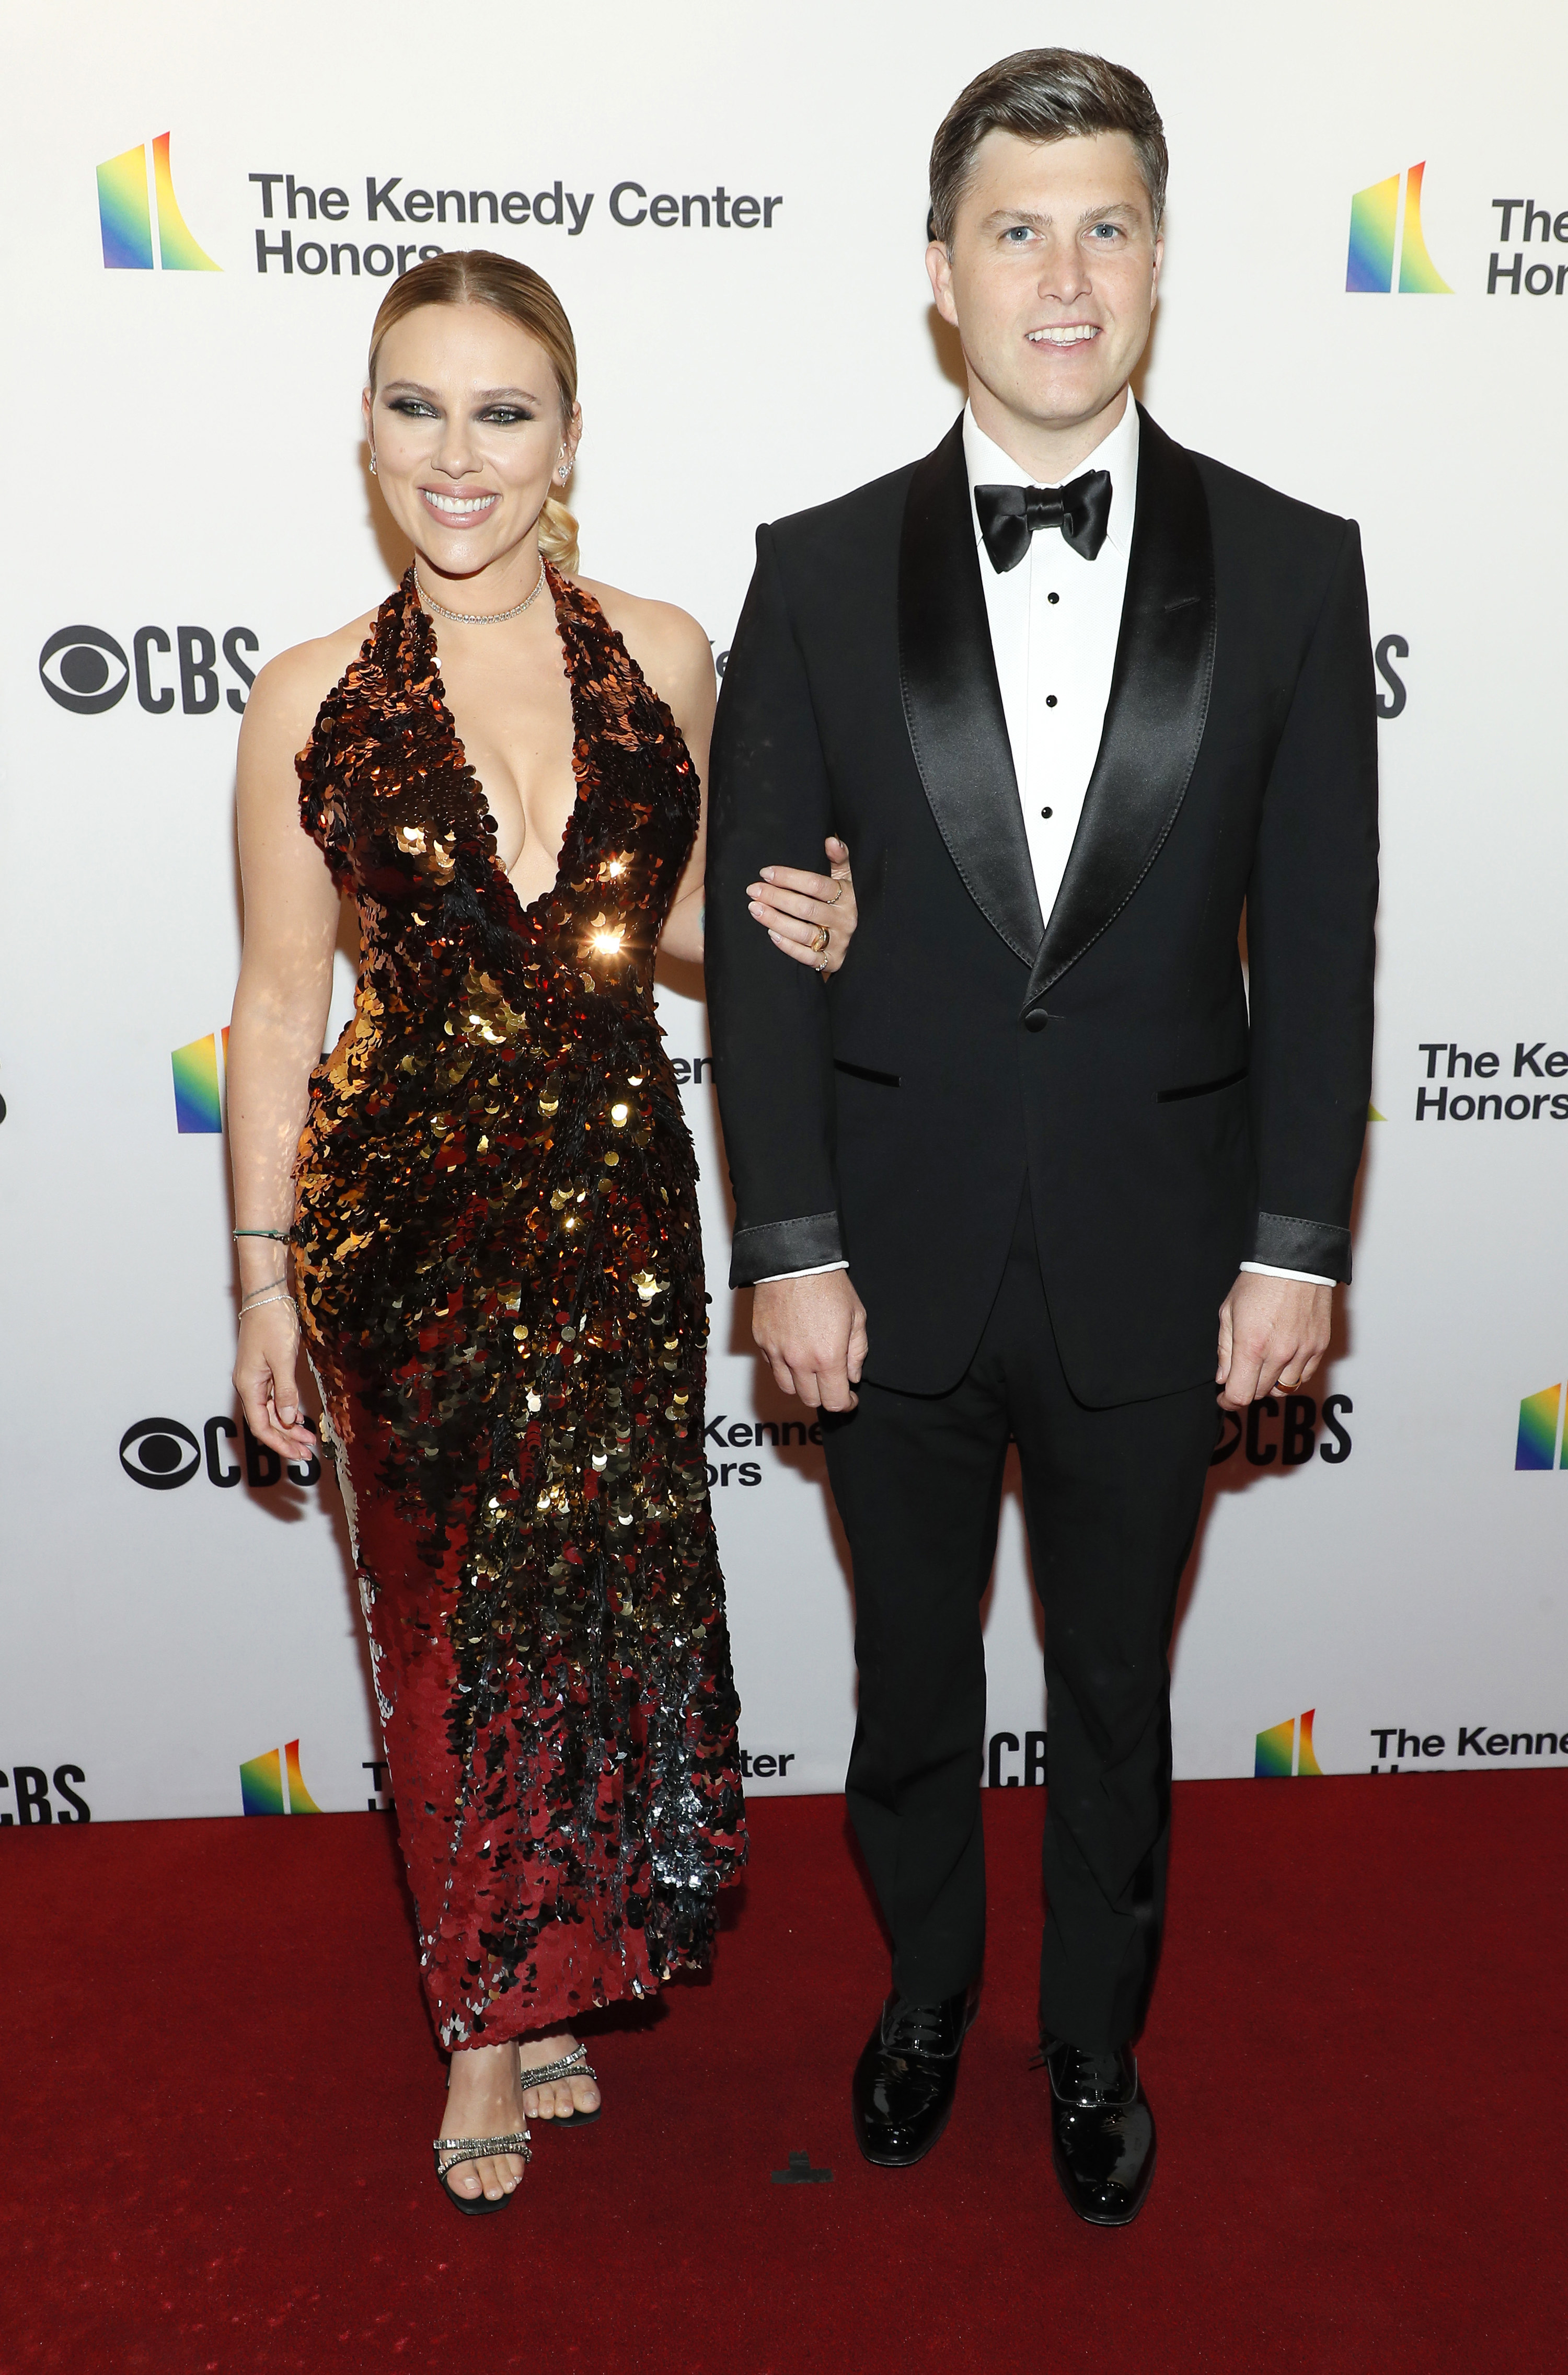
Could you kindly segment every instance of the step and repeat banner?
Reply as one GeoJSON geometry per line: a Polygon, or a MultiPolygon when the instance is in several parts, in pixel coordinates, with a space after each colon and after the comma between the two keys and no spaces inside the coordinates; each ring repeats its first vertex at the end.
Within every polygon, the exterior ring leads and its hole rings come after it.
{"type": "MultiPolygon", "coordinates": [[[[0,1065],[6,1392],[0,1824],[384,1807],[388,1796],[334,1484],[313,1463],[283,1468],[244,1434],[229,1381],[235,1306],[224,1124],[224,1046],[242,933],[231,807],[235,738],[256,668],[379,600],[404,561],[366,470],[358,411],[369,322],[390,278],[435,251],[483,243],[528,260],[556,284],[577,328],[586,429],[572,492],[588,573],[687,607],[725,659],[760,521],[831,496],[932,446],[961,403],[953,348],[933,318],[922,262],[930,134],[960,86],[994,57],[1043,38],[1098,49],[1143,73],[1164,113],[1173,152],[1166,278],[1142,395],[1178,439],[1362,524],[1379,676],[1386,858],[1376,1077],[1354,1264],[1323,1376],[1223,1426],[1175,1648],[1177,1769],[1187,1777],[1491,1770],[1567,1759],[1568,1237],[1568,833],[1560,689],[1568,514],[1560,394],[1568,339],[1568,21],[1545,0],[1523,0],[1499,41],[1472,43],[1457,6],[1409,19],[1332,0],[1305,21],[1227,0],[1039,9],[909,0],[899,11],[587,0],[570,15],[387,1],[371,15],[177,0],[128,16],[62,0],[13,34],[4,223],[12,349],[4,653],[5,841],[0,1065]]],[[[850,1588],[815,1432],[749,1356],[747,1300],[725,1293],[729,1217],[700,980],[670,971],[660,1006],[700,1153],[713,1326],[706,1454],[732,1602],[747,1768],[759,1791],[838,1788],[854,1719],[850,1588]]],[[[1039,1786],[1048,1731],[1017,1493],[1008,1494],[988,1620],[990,1784],[1039,1786]]],[[[347,1014],[354,959],[344,930],[333,1027],[347,1014]]]]}

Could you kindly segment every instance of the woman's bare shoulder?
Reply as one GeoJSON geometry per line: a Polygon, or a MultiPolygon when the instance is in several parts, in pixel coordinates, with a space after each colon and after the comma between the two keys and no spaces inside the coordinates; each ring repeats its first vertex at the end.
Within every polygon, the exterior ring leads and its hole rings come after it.
{"type": "Polygon", "coordinates": [[[330,633],[301,643],[278,654],[258,672],[246,706],[246,727],[253,738],[259,732],[278,733],[301,744],[308,737],[322,702],[332,691],[361,648],[378,616],[374,608],[330,633]]]}
{"type": "Polygon", "coordinates": [[[710,679],[713,671],[712,644],[696,620],[675,604],[635,596],[600,582],[582,577],[575,582],[597,602],[650,682],[662,691],[686,684],[704,671],[710,679]]]}

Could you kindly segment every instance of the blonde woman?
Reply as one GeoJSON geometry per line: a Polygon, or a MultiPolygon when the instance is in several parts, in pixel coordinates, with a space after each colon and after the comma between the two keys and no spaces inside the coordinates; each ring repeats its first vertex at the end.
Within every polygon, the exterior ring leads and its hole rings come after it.
{"type": "MultiPolygon", "coordinates": [[[[701,961],[705,833],[702,786],[715,688],[708,642],[685,613],[578,578],[574,525],[561,502],[581,432],[572,332],[551,289],[522,265],[479,251],[424,263],[392,286],[375,320],[364,409],[372,471],[417,559],[379,610],[276,660],[258,678],[242,732],[239,792],[246,944],[230,1043],[230,1111],[242,1298],[236,1383],[255,1436],[292,1458],[309,1451],[295,1369],[301,1333],[318,1380],[348,1507],[432,2020],[452,2058],[436,2174],[465,2214],[501,2208],[529,2159],[529,2118],[572,2127],[599,2116],[599,2089],[572,2025],[584,2009],[646,1992],[710,1948],[717,1893],[745,1859],[736,1697],[702,1452],[705,1312],[693,1152],[652,1002],[654,948],[701,961]],[[352,1022],[320,1061],[340,898],[357,903],[364,953],[352,1022]]],[[[846,851],[830,843],[825,876],[775,868],[750,905],[779,948],[823,974],[839,966],[856,919],[846,851]]]]}

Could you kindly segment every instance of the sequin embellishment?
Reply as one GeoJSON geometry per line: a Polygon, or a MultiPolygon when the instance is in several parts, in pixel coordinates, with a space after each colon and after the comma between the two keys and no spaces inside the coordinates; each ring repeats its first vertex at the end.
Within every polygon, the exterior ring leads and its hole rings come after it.
{"type": "Polygon", "coordinates": [[[708,1952],[718,1889],[737,1877],[746,1854],[731,1660],[702,1450],[706,1323],[693,1152],[652,1001],[653,952],[699,819],[698,784],[678,731],[593,598],[548,571],[572,695],[577,791],[553,888],[525,907],[500,865],[491,818],[446,707],[431,629],[406,578],[321,712],[300,765],[302,819],[360,913],[363,956],[352,1022],[314,1074],[297,1166],[296,1265],[301,1319],[336,1443],[431,2015],[445,2044],[490,2044],[651,1987],[708,1952]]]}

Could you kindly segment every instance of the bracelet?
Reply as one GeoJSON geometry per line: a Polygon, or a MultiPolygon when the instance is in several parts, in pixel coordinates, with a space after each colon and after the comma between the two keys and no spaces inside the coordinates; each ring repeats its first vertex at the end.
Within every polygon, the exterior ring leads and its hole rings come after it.
{"type": "Polygon", "coordinates": [[[243,1237],[256,1237],[271,1239],[283,1244],[289,1242],[290,1231],[264,1228],[236,1228],[230,1233],[234,1241],[243,1237]]]}
{"type": "Polygon", "coordinates": [[[240,1309],[241,1317],[254,1309],[263,1307],[271,1303],[284,1302],[289,1304],[298,1322],[298,1307],[292,1295],[286,1292],[265,1292],[259,1294],[253,1299],[248,1298],[242,1303],[240,1309]]]}
{"type": "Polygon", "coordinates": [[[247,1302],[251,1301],[279,1288],[288,1289],[289,1282],[287,1275],[283,1275],[247,1292],[242,1290],[242,1309],[247,1302]]]}

